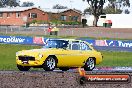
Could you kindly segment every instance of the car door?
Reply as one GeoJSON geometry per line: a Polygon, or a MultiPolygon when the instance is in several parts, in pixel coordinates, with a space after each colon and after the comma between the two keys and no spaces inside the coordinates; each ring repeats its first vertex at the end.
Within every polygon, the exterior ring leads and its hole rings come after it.
{"type": "Polygon", "coordinates": [[[75,66],[82,66],[83,60],[83,55],[84,57],[83,52],[81,52],[81,47],[79,46],[81,46],[79,41],[77,42],[73,41],[75,42],[72,42],[71,53],[72,54],[71,63],[75,66]]]}
{"type": "Polygon", "coordinates": [[[59,57],[59,59],[58,63],[59,61],[58,66],[71,66],[69,67],[73,66],[72,67],[80,66],[81,61],[80,63],[81,60],[82,62],[81,58],[82,60],[82,52],[80,52],[80,44],[77,40],[77,42],[73,41],[75,42],[71,42],[69,45],[68,49],[62,49],[61,55],[59,55],[58,59],[59,57]]]}
{"type": "Polygon", "coordinates": [[[93,56],[94,52],[89,46],[89,45],[84,42],[81,42],[80,44],[81,52],[83,55],[83,59],[85,62],[88,58],[93,56]]]}

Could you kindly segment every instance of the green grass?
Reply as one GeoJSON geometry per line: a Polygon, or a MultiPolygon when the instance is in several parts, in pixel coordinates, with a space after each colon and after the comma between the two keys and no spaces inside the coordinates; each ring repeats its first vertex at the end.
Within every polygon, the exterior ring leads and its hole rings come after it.
{"type": "Polygon", "coordinates": [[[132,39],[128,39],[114,38],[110,38],[104,37],[100,38],[90,37],[84,37],[70,36],[62,36],[48,35],[41,35],[27,34],[10,34],[0,33],[0,35],[13,36],[25,36],[32,37],[30,36],[34,37],[32,36],[37,36],[49,38],[63,38],[72,39],[70,38],[74,39],[72,38],[77,39],[81,39],[79,38],[88,39],[92,39],[105,40],[132,40],[132,39]]]}
{"type": "Polygon", "coordinates": [[[103,61],[99,66],[132,66],[132,52],[114,52],[102,51],[102,55],[104,56],[103,61]]]}
{"type": "MultiPolygon", "coordinates": [[[[0,70],[18,70],[16,66],[15,55],[17,51],[27,49],[41,48],[40,46],[36,46],[22,45],[16,45],[4,44],[0,44],[0,70]]],[[[101,51],[104,57],[103,60],[103,62],[99,65],[97,66],[132,66],[132,52],[109,52],[101,51]]]]}
{"type": "Polygon", "coordinates": [[[17,55],[15,55],[17,51],[29,49],[40,48],[39,46],[31,46],[27,45],[29,46],[25,45],[14,45],[4,44],[0,44],[0,70],[17,70],[16,66],[16,62],[15,57],[17,55]]]}
{"type": "Polygon", "coordinates": [[[78,38],[88,39],[92,39],[105,40],[132,40],[132,37],[131,39],[119,38],[113,38],[101,37],[97,38],[93,37],[80,37],[78,38]]]}
{"type": "Polygon", "coordinates": [[[62,36],[50,35],[40,35],[28,34],[10,34],[0,33],[0,35],[11,36],[24,36],[31,37],[36,36],[40,37],[53,38],[65,38],[72,39],[70,38],[75,39],[79,37],[74,36],[62,36]]]}

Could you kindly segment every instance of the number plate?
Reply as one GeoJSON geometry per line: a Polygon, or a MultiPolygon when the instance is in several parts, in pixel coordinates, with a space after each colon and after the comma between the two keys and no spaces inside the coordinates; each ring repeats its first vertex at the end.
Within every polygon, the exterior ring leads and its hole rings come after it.
{"type": "Polygon", "coordinates": [[[22,64],[29,64],[28,61],[23,61],[22,64]]]}

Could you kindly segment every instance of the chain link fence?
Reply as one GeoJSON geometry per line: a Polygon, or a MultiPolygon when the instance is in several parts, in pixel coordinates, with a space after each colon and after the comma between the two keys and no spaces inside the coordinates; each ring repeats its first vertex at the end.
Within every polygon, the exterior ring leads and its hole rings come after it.
{"type": "MultiPolygon", "coordinates": [[[[32,33],[35,34],[33,33],[37,34],[38,32],[38,36],[40,34],[48,35],[49,34],[48,31],[49,26],[35,26],[29,27],[15,26],[0,26],[0,33],[8,34],[9,33],[17,33],[15,34],[19,33],[17,34],[23,33],[21,34],[25,33],[25,34],[29,33],[30,34],[32,33]]],[[[58,26],[56,27],[60,29],[64,29],[77,28],[81,28],[81,25],[69,25],[65,26],[58,26]]],[[[53,25],[52,28],[54,27],[53,25]]]]}
{"type": "MultiPolygon", "coordinates": [[[[111,28],[97,27],[88,27],[82,28],[82,26],[78,25],[71,26],[71,25],[69,26],[57,26],[57,28],[59,28],[58,36],[64,36],[62,37],[67,36],[65,37],[69,36],[84,37],[92,37],[100,39],[101,38],[114,38],[118,39],[116,38],[125,39],[132,39],[132,29],[118,29],[120,28],[115,29],[111,28]]],[[[14,26],[0,26],[0,33],[3,34],[15,34],[20,35],[18,34],[31,35],[42,35],[40,36],[46,35],[46,36],[48,35],[49,37],[50,34],[48,30],[50,28],[47,26],[26,27],[14,26]]]]}

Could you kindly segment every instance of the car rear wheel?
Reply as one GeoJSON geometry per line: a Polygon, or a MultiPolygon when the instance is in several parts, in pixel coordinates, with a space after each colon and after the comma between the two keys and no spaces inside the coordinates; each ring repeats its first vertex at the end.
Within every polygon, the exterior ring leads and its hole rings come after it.
{"type": "Polygon", "coordinates": [[[60,70],[65,71],[69,70],[69,68],[67,67],[59,67],[60,70]]]}
{"type": "Polygon", "coordinates": [[[17,68],[21,71],[29,71],[30,67],[28,66],[22,66],[17,64],[17,68]]]}
{"type": "Polygon", "coordinates": [[[45,60],[45,61],[43,65],[43,69],[46,71],[53,71],[55,68],[57,63],[55,58],[51,56],[49,57],[45,60]]]}
{"type": "Polygon", "coordinates": [[[86,71],[92,71],[95,67],[95,62],[94,58],[91,58],[87,59],[87,60],[85,64],[84,69],[86,71]]]}

